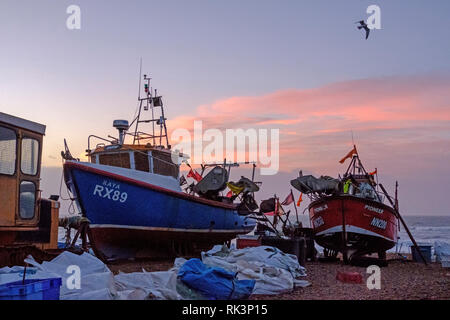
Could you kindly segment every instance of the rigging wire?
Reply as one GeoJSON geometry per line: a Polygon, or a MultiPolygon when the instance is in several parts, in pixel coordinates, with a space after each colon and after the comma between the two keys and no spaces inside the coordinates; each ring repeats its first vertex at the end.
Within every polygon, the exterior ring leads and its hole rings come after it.
{"type": "MultiPolygon", "coordinates": [[[[70,203],[68,208],[68,212],[71,216],[72,215],[76,214],[75,210],[74,201],[75,199],[70,197],[69,191],[66,187],[66,191],[67,195],[69,198],[64,198],[62,195],[62,187],[64,171],[63,169],[61,172],[60,186],[59,189],[59,198],[62,200],[66,201],[70,201],[70,203]]],[[[64,162],[62,159],[62,164],[63,166],[64,162]]]]}

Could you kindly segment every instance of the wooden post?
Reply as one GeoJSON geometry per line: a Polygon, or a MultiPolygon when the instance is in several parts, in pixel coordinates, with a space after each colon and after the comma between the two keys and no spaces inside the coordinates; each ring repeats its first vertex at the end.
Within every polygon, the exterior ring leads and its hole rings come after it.
{"type": "Polygon", "coordinates": [[[269,224],[270,226],[271,224],[272,228],[275,232],[277,236],[281,238],[281,236],[276,228],[276,227],[264,213],[263,215],[264,217],[269,224]]]}
{"type": "Polygon", "coordinates": [[[344,201],[342,198],[341,203],[342,221],[342,245],[342,251],[344,263],[346,264],[348,263],[347,246],[347,239],[346,228],[345,224],[346,224],[345,218],[344,201]]]}
{"type": "Polygon", "coordinates": [[[81,227],[79,226],[75,235],[70,246],[70,248],[74,248],[77,240],[78,240],[78,238],[80,235],[81,231],[81,227]]]}
{"type": "Polygon", "coordinates": [[[82,246],[83,251],[88,252],[87,243],[87,230],[89,223],[87,222],[82,222],[80,228],[81,228],[81,232],[82,246]]]}
{"type": "Polygon", "coordinates": [[[274,212],[273,221],[273,225],[275,228],[276,231],[276,227],[278,223],[278,199],[276,195],[274,195],[274,212]]]}
{"type": "Polygon", "coordinates": [[[399,210],[398,195],[398,181],[396,181],[395,188],[395,207],[398,212],[399,210]]]}
{"type": "MultiPolygon", "coordinates": [[[[398,181],[396,181],[395,188],[395,207],[398,212],[399,210],[398,193],[398,181]]],[[[398,230],[400,233],[400,223],[398,226],[398,230]]]]}
{"type": "Polygon", "coordinates": [[[295,200],[292,189],[290,189],[292,198],[293,199],[293,203],[295,210],[296,216],[296,220],[298,224],[299,222],[298,215],[298,211],[295,200]]]}
{"type": "Polygon", "coordinates": [[[24,273],[22,279],[22,285],[23,285],[25,284],[26,274],[28,263],[25,263],[24,269],[23,271],[24,273]]]}
{"type": "Polygon", "coordinates": [[[426,266],[427,264],[427,263],[425,259],[414,238],[410,232],[406,224],[396,207],[392,200],[390,198],[387,192],[382,184],[378,184],[380,185],[380,187],[390,203],[401,222],[413,244],[426,266]]]}

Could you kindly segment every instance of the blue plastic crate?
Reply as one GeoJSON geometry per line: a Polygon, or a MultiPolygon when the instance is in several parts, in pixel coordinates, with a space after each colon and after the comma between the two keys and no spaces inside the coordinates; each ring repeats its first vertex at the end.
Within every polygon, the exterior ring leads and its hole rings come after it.
{"type": "Polygon", "coordinates": [[[18,281],[4,284],[0,285],[0,300],[59,300],[60,292],[60,287],[62,283],[61,278],[51,278],[47,279],[31,279],[23,281],[18,281]]]}

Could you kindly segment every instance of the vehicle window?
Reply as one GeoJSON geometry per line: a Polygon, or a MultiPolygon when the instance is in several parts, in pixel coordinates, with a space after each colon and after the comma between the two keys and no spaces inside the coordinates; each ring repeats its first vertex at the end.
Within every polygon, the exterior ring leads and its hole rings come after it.
{"type": "Polygon", "coordinates": [[[4,127],[0,127],[0,174],[12,175],[15,173],[16,151],[16,141],[17,139],[15,131],[4,127]]]}
{"type": "Polygon", "coordinates": [[[34,183],[29,181],[22,181],[20,185],[20,195],[19,212],[21,219],[32,219],[35,214],[35,205],[36,187],[34,183]]]}
{"type": "Polygon", "coordinates": [[[22,138],[21,159],[21,167],[22,173],[30,175],[36,175],[37,173],[39,154],[39,144],[38,140],[30,138],[22,138]]]}

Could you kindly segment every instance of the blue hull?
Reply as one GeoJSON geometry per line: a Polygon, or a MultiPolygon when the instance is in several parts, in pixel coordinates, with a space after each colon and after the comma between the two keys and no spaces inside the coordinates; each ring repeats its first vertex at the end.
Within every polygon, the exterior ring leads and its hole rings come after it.
{"type": "Polygon", "coordinates": [[[86,217],[90,220],[93,233],[97,241],[96,246],[126,246],[137,241],[160,244],[164,242],[185,240],[212,245],[233,239],[238,234],[244,234],[250,232],[255,226],[254,220],[238,214],[234,206],[191,196],[184,193],[165,189],[150,184],[89,167],[79,163],[66,163],[64,167],[66,179],[72,191],[76,193],[78,203],[86,217]],[[117,240],[125,235],[125,239],[117,240]]]}

